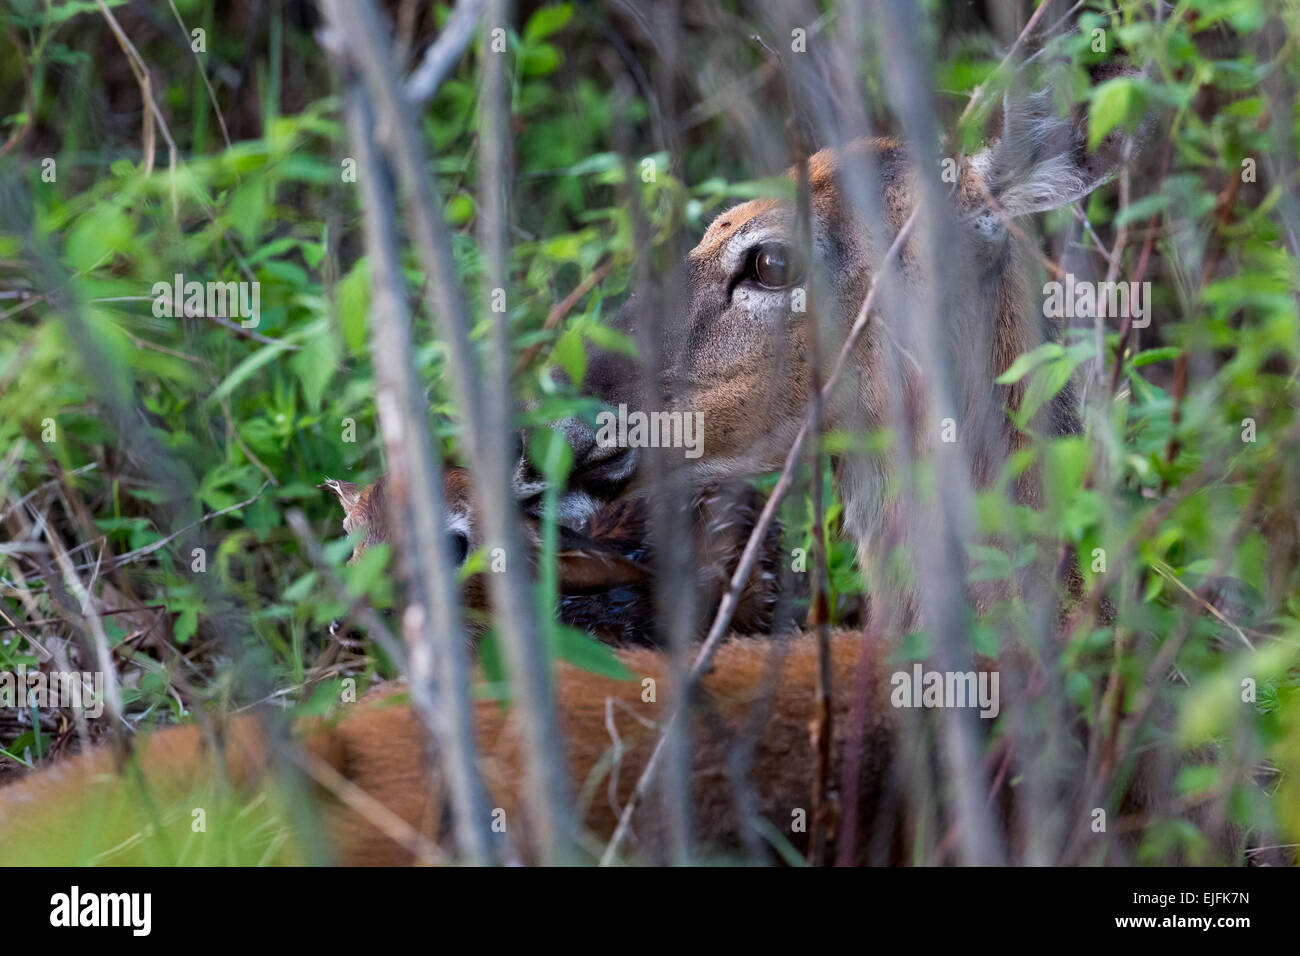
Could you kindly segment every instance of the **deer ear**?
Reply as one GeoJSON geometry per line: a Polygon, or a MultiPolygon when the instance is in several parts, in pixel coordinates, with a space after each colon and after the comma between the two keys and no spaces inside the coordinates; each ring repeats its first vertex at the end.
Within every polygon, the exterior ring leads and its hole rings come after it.
{"type": "Polygon", "coordinates": [[[357,486],[351,482],[325,478],[323,482],[316,487],[332,492],[346,512],[350,512],[359,499],[359,491],[357,486]]]}
{"type": "Polygon", "coordinates": [[[596,547],[578,547],[564,550],[558,553],[559,574],[561,590],[568,592],[598,590],[644,583],[649,580],[649,574],[643,566],[619,554],[596,547]]]}
{"type": "MultiPolygon", "coordinates": [[[[1050,89],[1014,103],[1004,98],[1002,139],[971,159],[971,172],[982,178],[984,188],[1005,215],[1016,217],[1058,208],[1084,197],[1113,176],[1122,161],[1129,138],[1121,130],[1111,131],[1093,152],[1088,149],[1086,111],[1064,116],[1058,116],[1050,89]]],[[[1135,148],[1141,135],[1132,141],[1135,148]]]]}

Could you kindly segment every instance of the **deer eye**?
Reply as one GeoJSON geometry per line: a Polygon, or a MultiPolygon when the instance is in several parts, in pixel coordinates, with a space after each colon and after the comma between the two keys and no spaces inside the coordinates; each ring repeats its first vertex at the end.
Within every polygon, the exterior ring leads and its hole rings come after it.
{"type": "Polygon", "coordinates": [[[451,556],[453,557],[454,564],[458,567],[464,562],[468,554],[469,548],[469,541],[467,536],[461,532],[451,532],[449,535],[451,556]]]}
{"type": "Polygon", "coordinates": [[[757,246],[752,250],[749,263],[748,276],[764,289],[775,290],[785,289],[799,281],[800,277],[790,246],[779,242],[768,242],[757,246]]]}

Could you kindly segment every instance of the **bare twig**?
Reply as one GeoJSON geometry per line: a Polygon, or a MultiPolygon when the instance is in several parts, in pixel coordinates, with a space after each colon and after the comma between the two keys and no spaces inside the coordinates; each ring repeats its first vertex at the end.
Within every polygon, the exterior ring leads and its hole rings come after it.
{"type": "MultiPolygon", "coordinates": [[[[156,127],[161,129],[169,150],[169,168],[173,175],[173,184],[178,151],[174,140],[153,96],[150,74],[146,64],[104,0],[96,0],[101,12],[109,24],[111,30],[124,53],[140,88],[143,104],[143,135],[144,169],[146,177],[151,174],[154,166],[155,136],[156,127]]],[[[174,212],[176,198],[173,191],[174,212]]]]}
{"type": "MultiPolygon", "coordinates": [[[[208,314],[201,308],[196,309],[188,307],[181,300],[172,300],[173,315],[194,318],[207,318],[243,337],[291,351],[300,350],[301,346],[268,336],[234,322],[229,317],[213,314],[208,314]]],[[[114,296],[110,297],[98,297],[92,300],[96,302],[154,302],[154,296],[114,296]]]]}
{"type": "MultiPolygon", "coordinates": [[[[149,611],[166,610],[166,604],[151,604],[107,610],[102,610],[98,612],[101,617],[107,617],[127,613],[132,613],[142,611],[149,611]]],[[[49,618],[45,619],[23,621],[21,625],[17,623],[11,623],[0,627],[0,632],[12,630],[21,630],[23,626],[33,627],[54,625],[64,623],[63,618],[49,618]]]]}
{"type": "Polygon", "coordinates": [[[1188,596],[1193,603],[1219,620],[1233,631],[1247,648],[1251,650],[1256,648],[1240,627],[1229,619],[1211,602],[1207,600],[1185,584],[1177,577],[1169,567],[1162,562],[1154,561],[1150,566],[1163,578],[1173,584],[1188,596]]]}
{"type": "Polygon", "coordinates": [[[4,520],[9,514],[24,504],[33,497],[45,489],[58,485],[61,480],[88,472],[97,468],[98,464],[93,462],[72,470],[59,477],[52,478],[42,483],[20,498],[2,512],[0,512],[0,523],[4,520]]]}
{"type": "MultiPolygon", "coordinates": [[[[191,530],[215,518],[241,509],[257,501],[271,482],[265,481],[254,495],[236,504],[211,512],[168,535],[150,544],[118,556],[107,563],[102,570],[110,571],[131,563],[156,552],[177,538],[191,530]]],[[[96,567],[96,562],[88,562],[69,569],[78,572],[96,567]]],[[[35,577],[32,581],[41,581],[41,577],[35,577]]]]}
{"type": "MultiPolygon", "coordinates": [[[[351,618],[366,631],[404,673],[407,669],[408,663],[405,649],[377,613],[363,599],[359,599],[344,611],[344,616],[351,618]]],[[[295,508],[287,513],[286,518],[295,536],[302,546],[314,568],[321,573],[328,585],[339,595],[345,595],[347,588],[331,569],[318,542],[302,512],[295,508]]]]}
{"type": "Polygon", "coordinates": [[[418,68],[409,76],[404,85],[403,94],[412,105],[421,105],[432,99],[446,77],[456,65],[473,36],[480,17],[486,6],[486,0],[459,0],[443,29],[427,50],[418,68]]]}
{"type": "MultiPolygon", "coordinates": [[[[898,482],[897,525],[919,581],[914,601],[900,581],[901,600],[886,594],[900,625],[915,613],[934,637],[934,657],[940,670],[960,669],[970,656],[963,553],[973,522],[973,477],[968,456],[956,442],[930,442],[923,421],[948,418],[962,421],[967,441],[992,442],[1005,419],[1000,401],[992,401],[983,372],[972,377],[954,357],[947,311],[968,291],[967,280],[949,267],[949,232],[954,222],[948,191],[937,177],[919,176],[912,200],[921,211],[915,266],[925,281],[909,286],[911,320],[895,328],[922,361],[926,373],[919,378],[926,415],[909,414],[905,400],[894,402],[893,411],[905,439],[894,446],[903,467],[919,460],[931,468],[935,485],[933,504],[923,500],[911,482],[898,482]]],[[[885,87],[905,138],[920,164],[929,165],[938,155],[940,136],[930,89],[931,72],[918,3],[895,1],[874,3],[877,48],[884,66],[885,87]]],[[[958,708],[941,710],[940,750],[952,812],[958,822],[962,862],[989,865],[1002,860],[1001,838],[984,801],[985,788],[977,758],[976,718],[958,708]]],[[[1020,35],[1027,36],[1043,12],[1039,9],[1020,35]]],[[[989,342],[976,337],[974,347],[984,355],[989,342]]]]}
{"type": "MultiPolygon", "coordinates": [[[[209,99],[216,114],[227,150],[233,148],[224,116],[216,97],[215,92],[204,68],[202,60],[191,46],[198,72],[206,89],[209,99]]],[[[175,4],[175,0],[168,0],[169,5],[182,32],[187,43],[190,39],[190,33],[175,4]]]]}
{"type": "MultiPolygon", "coordinates": [[[[613,258],[607,254],[578,285],[549,311],[542,325],[542,332],[549,332],[556,328],[572,310],[583,297],[591,291],[607,277],[613,266],[613,258]]],[[[540,341],[531,345],[522,352],[514,369],[517,376],[527,370],[545,343],[540,341]]]]}
{"type": "Polygon", "coordinates": [[[384,133],[383,144],[407,193],[406,206],[421,265],[429,276],[429,310],[438,317],[460,409],[465,418],[464,439],[481,492],[486,539],[490,547],[501,547],[509,558],[504,573],[489,575],[493,602],[498,612],[518,705],[524,716],[530,802],[542,860],[569,860],[574,842],[566,764],[554,703],[548,664],[532,602],[522,533],[513,501],[511,440],[505,355],[494,356],[492,375],[483,378],[469,336],[469,323],[440,203],[431,188],[420,128],[393,72],[391,44],[373,0],[327,0],[325,6],[339,38],[348,45],[373,100],[378,129],[384,133]]]}
{"type": "MultiPolygon", "coordinates": [[[[50,545],[64,581],[78,601],[81,616],[86,623],[90,639],[89,643],[96,656],[96,661],[103,678],[105,708],[113,721],[117,741],[121,742],[120,725],[124,723],[122,698],[116,669],[113,664],[112,654],[103,624],[88,590],[73,567],[58,535],[48,523],[42,522],[41,531],[50,545]]],[[[72,609],[64,609],[61,602],[55,601],[55,607],[65,610],[70,620],[74,617],[72,609]]]]}
{"type": "Polygon", "coordinates": [[[408,850],[417,861],[427,865],[442,865],[449,862],[445,853],[436,845],[402,818],[320,758],[301,750],[290,750],[290,758],[292,762],[356,813],[393,841],[408,850]]]}
{"type": "Polygon", "coordinates": [[[371,348],[377,383],[377,403],[389,461],[389,504],[412,594],[402,621],[410,646],[409,672],[415,706],[433,744],[435,740],[443,745],[443,766],[451,792],[457,843],[466,861],[480,865],[491,861],[484,794],[475,763],[474,723],[458,593],[445,529],[443,472],[426,426],[427,410],[413,359],[411,321],[401,269],[391,172],[374,139],[374,111],[358,79],[350,75],[347,108],[350,133],[367,176],[362,178],[367,244],[372,269],[371,348]]]}
{"type": "Polygon", "coordinates": [[[989,83],[1002,72],[1015,55],[1021,45],[1034,30],[1042,16],[1052,4],[1044,0],[1030,17],[1021,32],[993,72],[983,83],[976,86],[957,121],[957,128],[961,126],[980,102],[989,83]]]}
{"type": "MultiPolygon", "coordinates": [[[[832,727],[832,678],[830,652],[829,564],[825,536],[825,506],[823,488],[823,460],[820,444],[824,424],[825,404],[822,397],[823,352],[816,304],[821,300],[817,271],[811,270],[806,279],[804,324],[808,338],[810,422],[813,438],[809,455],[812,510],[811,533],[812,556],[811,597],[807,626],[815,630],[817,642],[817,668],[814,692],[813,719],[809,728],[814,750],[814,767],[810,798],[808,862],[814,866],[824,866],[828,833],[833,827],[832,810],[829,798],[829,776],[832,727]]],[[[803,262],[815,262],[809,158],[813,148],[800,121],[810,113],[807,105],[801,102],[800,86],[791,68],[783,69],[788,110],[786,123],[796,155],[797,186],[796,205],[796,240],[803,262]]],[[[759,38],[768,55],[780,63],[780,56],[759,38]]]]}

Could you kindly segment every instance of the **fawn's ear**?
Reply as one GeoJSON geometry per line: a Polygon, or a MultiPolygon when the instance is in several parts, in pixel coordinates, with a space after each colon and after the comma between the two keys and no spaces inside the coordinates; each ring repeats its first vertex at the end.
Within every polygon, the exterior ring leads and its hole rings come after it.
{"type": "MultiPolygon", "coordinates": [[[[1087,108],[1082,105],[1063,117],[1058,114],[1051,91],[1046,89],[1016,103],[1005,99],[1001,140],[971,158],[969,173],[982,179],[981,188],[1007,216],[1016,217],[1058,208],[1082,198],[1113,176],[1123,159],[1128,138],[1121,129],[1112,130],[1093,151],[1088,148],[1087,108]]],[[[1140,145],[1141,131],[1132,138],[1134,148],[1140,145]]]]}
{"type": "MultiPolygon", "coordinates": [[[[350,534],[355,526],[354,516],[360,499],[361,491],[354,483],[327,478],[317,487],[332,492],[344,510],[343,525],[344,532],[350,534]]],[[[354,554],[353,561],[358,556],[354,554]]]]}
{"type": "Polygon", "coordinates": [[[349,513],[358,502],[360,493],[357,485],[351,482],[325,478],[318,488],[331,491],[344,509],[345,513],[349,513]]]}

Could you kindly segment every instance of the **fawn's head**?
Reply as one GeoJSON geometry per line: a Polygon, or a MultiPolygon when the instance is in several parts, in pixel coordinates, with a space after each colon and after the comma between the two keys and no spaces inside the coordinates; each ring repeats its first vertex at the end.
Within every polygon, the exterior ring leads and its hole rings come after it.
{"type": "MultiPolygon", "coordinates": [[[[650,502],[644,497],[630,496],[601,505],[581,531],[561,526],[556,530],[560,620],[612,643],[653,643],[657,637],[653,613],[656,540],[650,502]]],[[[762,496],[744,482],[707,485],[689,501],[693,553],[697,561],[691,578],[697,590],[698,611],[711,619],[723,588],[730,578],[762,504],[762,496]]],[[[740,597],[734,624],[742,633],[769,632],[776,627],[783,580],[780,572],[782,527],[778,521],[768,528],[753,576],[740,597]]],[[[320,487],[335,495],[344,509],[343,531],[359,534],[350,563],[356,563],[369,547],[391,539],[385,476],[365,487],[328,478],[320,487]]],[[[453,558],[458,566],[481,545],[478,503],[469,472],[453,466],[445,471],[444,509],[453,558]]],[[[471,612],[485,611],[489,602],[484,573],[468,575],[462,589],[462,604],[471,612]]],[[[529,561],[535,563],[542,548],[537,520],[526,517],[524,527],[529,561]]],[[[479,632],[482,615],[474,615],[470,628],[479,632]]],[[[493,555],[487,555],[487,567],[493,569],[493,555]]]]}
{"type": "MultiPolygon", "coordinates": [[[[355,545],[349,564],[355,564],[369,547],[391,540],[391,526],[387,496],[387,476],[382,475],[370,486],[359,486],[351,482],[327,478],[317,487],[331,492],[343,508],[343,530],[347,535],[364,528],[355,545]]],[[[444,480],[444,511],[451,555],[458,567],[480,543],[473,484],[467,471],[453,467],[446,470],[444,480]]]]}
{"type": "MultiPolygon", "coordinates": [[[[558,539],[559,586],[562,590],[577,591],[644,584],[648,577],[647,567],[627,554],[635,543],[619,539],[620,529],[608,528],[595,538],[561,526],[558,539]]],[[[359,533],[349,564],[355,564],[370,547],[393,540],[387,476],[382,475],[368,487],[328,478],[318,487],[331,492],[343,507],[343,531],[348,534],[359,533]]],[[[466,469],[453,466],[445,469],[443,510],[451,557],[457,569],[484,543],[480,528],[480,510],[471,474],[466,469]]],[[[462,596],[465,606],[478,612],[487,608],[487,589],[482,574],[472,574],[465,580],[462,596]]],[[[526,560],[535,564],[541,547],[540,529],[535,519],[524,521],[526,560]]],[[[631,533],[643,537],[645,529],[635,524],[631,533]]],[[[487,555],[487,567],[492,571],[495,555],[487,555]]]]}

